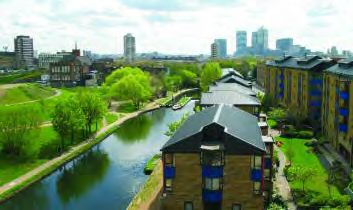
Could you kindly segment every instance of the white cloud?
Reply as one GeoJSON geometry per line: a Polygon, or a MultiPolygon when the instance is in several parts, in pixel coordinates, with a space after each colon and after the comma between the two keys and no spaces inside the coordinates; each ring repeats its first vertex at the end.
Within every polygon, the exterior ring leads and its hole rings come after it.
{"type": "Polygon", "coordinates": [[[137,52],[146,52],[157,51],[167,53],[181,53],[190,54],[209,53],[210,44],[214,38],[226,38],[228,42],[228,53],[232,53],[235,49],[235,30],[248,30],[248,44],[250,44],[251,32],[263,25],[269,29],[270,47],[274,47],[276,38],[293,37],[296,44],[301,44],[313,49],[324,51],[334,44],[340,49],[353,49],[352,13],[348,10],[353,7],[353,1],[349,0],[265,0],[191,0],[187,1],[175,0],[166,1],[162,0],[119,0],[73,0],[69,1],[59,0],[0,0],[1,17],[0,26],[0,46],[7,45],[13,50],[13,39],[16,35],[25,34],[33,37],[36,50],[53,52],[61,50],[70,50],[77,40],[80,47],[100,53],[122,53],[122,36],[130,31],[137,38],[137,52]]]}

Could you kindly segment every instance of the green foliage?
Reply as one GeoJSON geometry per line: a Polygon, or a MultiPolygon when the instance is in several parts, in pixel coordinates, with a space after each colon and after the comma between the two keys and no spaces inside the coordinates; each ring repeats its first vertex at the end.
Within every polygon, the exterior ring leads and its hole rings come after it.
{"type": "Polygon", "coordinates": [[[158,161],[159,159],[160,161],[161,155],[162,154],[156,154],[151,158],[149,159],[144,168],[144,172],[146,175],[150,175],[154,169],[158,161]]]}
{"type": "Polygon", "coordinates": [[[313,168],[300,166],[293,166],[288,169],[288,174],[290,178],[290,179],[301,182],[302,184],[302,191],[305,192],[305,183],[310,180],[314,178],[317,174],[317,170],[313,168]]]}
{"type": "Polygon", "coordinates": [[[202,91],[207,91],[209,86],[210,85],[215,81],[221,77],[222,73],[221,68],[219,64],[214,62],[209,62],[211,63],[206,63],[201,72],[200,83],[200,84],[202,91]]]}
{"type": "Polygon", "coordinates": [[[287,117],[287,111],[285,109],[281,108],[271,108],[269,112],[268,113],[268,118],[270,118],[276,121],[282,121],[286,119],[287,117]]]}
{"type": "Polygon", "coordinates": [[[197,81],[197,74],[191,71],[187,70],[184,69],[183,71],[182,69],[180,74],[182,79],[182,83],[184,88],[190,87],[194,87],[196,85],[197,81]]]}
{"type": "Polygon", "coordinates": [[[310,130],[306,131],[299,131],[297,137],[300,138],[306,139],[310,139],[314,137],[314,135],[313,131],[309,131],[310,130]]]}
{"type": "Polygon", "coordinates": [[[127,67],[116,71],[112,73],[106,81],[106,85],[111,85],[110,91],[110,95],[114,97],[119,100],[131,100],[136,108],[140,108],[141,103],[147,101],[151,98],[152,94],[151,81],[149,74],[145,73],[138,68],[133,68],[127,67]]]}
{"type": "Polygon", "coordinates": [[[29,142],[25,137],[30,134],[37,129],[42,121],[42,116],[40,111],[37,106],[20,106],[22,107],[14,106],[7,107],[0,107],[0,143],[2,148],[2,152],[8,155],[21,156],[25,155],[28,150],[26,152],[26,147],[29,142]]]}
{"type": "Polygon", "coordinates": [[[118,120],[120,116],[120,114],[117,114],[108,112],[107,114],[106,112],[105,118],[108,124],[111,124],[118,120]]]}
{"type": "Polygon", "coordinates": [[[175,76],[166,76],[164,79],[164,83],[167,90],[170,91],[174,92],[180,89],[182,84],[182,77],[178,75],[173,75],[175,76]]]}
{"type": "Polygon", "coordinates": [[[231,59],[219,60],[215,60],[220,64],[221,68],[231,68],[235,69],[241,73],[245,78],[248,77],[249,72],[253,72],[256,69],[257,61],[256,57],[242,57],[244,58],[231,59]]]}
{"type": "Polygon", "coordinates": [[[182,107],[186,105],[191,99],[191,97],[183,96],[177,103],[178,105],[182,107]]]}
{"type": "Polygon", "coordinates": [[[265,209],[270,210],[284,210],[288,208],[284,208],[284,207],[280,205],[275,203],[272,203],[265,209]]]}
{"type": "Polygon", "coordinates": [[[276,121],[272,119],[268,119],[267,122],[270,128],[275,129],[279,128],[278,127],[278,125],[277,121],[276,121]]]}
{"type": "Polygon", "coordinates": [[[174,135],[174,134],[182,125],[188,118],[189,117],[189,113],[185,113],[180,120],[179,120],[168,125],[168,130],[165,134],[166,136],[170,136],[169,137],[174,135]]]}
{"type": "Polygon", "coordinates": [[[275,104],[273,103],[273,99],[271,95],[270,94],[266,94],[258,97],[260,99],[261,103],[261,110],[266,113],[271,110],[271,107],[274,107],[275,104]]]}

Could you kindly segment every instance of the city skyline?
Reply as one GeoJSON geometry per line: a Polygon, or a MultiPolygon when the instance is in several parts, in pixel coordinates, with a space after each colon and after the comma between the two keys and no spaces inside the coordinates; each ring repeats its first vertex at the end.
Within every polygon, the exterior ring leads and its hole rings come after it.
{"type": "MultiPolygon", "coordinates": [[[[3,0],[0,4],[4,21],[0,24],[1,35],[0,40],[0,47],[9,46],[9,51],[13,51],[13,39],[18,35],[28,35],[32,37],[34,42],[34,49],[40,52],[54,52],[72,49],[73,42],[78,41],[80,48],[100,53],[123,54],[123,44],[120,39],[127,33],[132,33],[139,40],[139,44],[137,53],[157,51],[162,53],[181,54],[209,54],[209,43],[217,37],[224,37],[228,43],[228,54],[232,54],[236,50],[235,36],[236,30],[244,30],[250,33],[263,25],[269,30],[269,47],[275,49],[275,40],[285,37],[293,37],[296,42],[315,50],[325,51],[332,46],[337,46],[338,50],[352,50],[353,42],[350,38],[353,32],[349,28],[350,13],[348,10],[353,3],[348,0],[340,0],[339,4],[327,0],[306,2],[292,0],[284,2],[272,0],[265,3],[261,1],[225,0],[218,1],[214,0],[186,2],[178,1],[168,1],[168,3],[159,0],[145,1],[108,0],[103,2],[92,0],[88,1],[84,4],[80,1],[72,1],[69,6],[57,1],[32,0],[24,2],[3,0]],[[291,4],[291,10],[286,9],[291,4]]],[[[248,46],[250,38],[248,36],[248,46]]]]}

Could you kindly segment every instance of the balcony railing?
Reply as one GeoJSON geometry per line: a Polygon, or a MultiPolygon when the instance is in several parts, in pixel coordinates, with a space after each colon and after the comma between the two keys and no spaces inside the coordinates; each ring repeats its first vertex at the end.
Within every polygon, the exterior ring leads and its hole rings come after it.
{"type": "Polygon", "coordinates": [[[175,167],[173,166],[165,166],[164,169],[164,177],[167,179],[174,178],[175,176],[175,167]]]}
{"type": "Polygon", "coordinates": [[[202,193],[204,203],[205,202],[221,202],[222,200],[222,191],[218,190],[208,190],[204,189],[202,193]]]}
{"type": "Polygon", "coordinates": [[[348,131],[348,126],[344,124],[340,124],[339,127],[339,131],[342,132],[347,133],[348,131]]]}
{"type": "Polygon", "coordinates": [[[202,176],[208,178],[218,178],[223,177],[223,167],[215,166],[217,167],[213,166],[202,166],[202,176]]]}
{"type": "Polygon", "coordinates": [[[350,99],[349,98],[349,93],[345,91],[341,91],[340,94],[340,98],[346,100],[350,99]]]}
{"type": "Polygon", "coordinates": [[[345,117],[349,115],[349,113],[348,109],[344,108],[340,108],[339,111],[339,113],[340,115],[345,117]]]}
{"type": "Polygon", "coordinates": [[[252,169],[251,174],[251,180],[257,182],[263,181],[262,180],[263,176],[262,171],[261,169],[252,169]]]}

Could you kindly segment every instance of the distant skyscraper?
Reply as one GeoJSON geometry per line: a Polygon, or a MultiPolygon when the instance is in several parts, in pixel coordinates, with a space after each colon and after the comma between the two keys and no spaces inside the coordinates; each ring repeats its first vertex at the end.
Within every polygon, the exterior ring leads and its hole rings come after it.
{"type": "Polygon", "coordinates": [[[217,43],[215,43],[215,42],[211,44],[211,58],[219,58],[218,46],[217,43]]]}
{"type": "Polygon", "coordinates": [[[236,50],[239,51],[239,52],[244,50],[245,48],[246,50],[247,44],[247,32],[245,31],[237,31],[236,34],[236,50]]]}
{"type": "Polygon", "coordinates": [[[276,49],[288,53],[293,45],[293,38],[284,38],[276,40],[276,49]]]}
{"type": "Polygon", "coordinates": [[[22,36],[17,36],[14,40],[14,46],[16,57],[16,67],[19,68],[33,68],[34,64],[34,58],[33,43],[33,39],[28,36],[26,36],[20,35],[22,36]]]}
{"type": "Polygon", "coordinates": [[[256,47],[257,49],[257,32],[252,32],[252,42],[251,47],[255,49],[256,47]]]}
{"type": "Polygon", "coordinates": [[[129,33],[124,36],[124,56],[127,61],[130,62],[134,61],[135,57],[136,50],[135,41],[135,37],[134,37],[129,33]]]}
{"type": "Polygon", "coordinates": [[[215,42],[218,48],[218,57],[221,58],[226,58],[227,56],[227,40],[225,39],[215,39],[214,42],[214,44],[215,42]]]}
{"type": "Polygon", "coordinates": [[[252,33],[252,47],[256,53],[262,53],[263,51],[268,49],[268,30],[263,27],[262,27],[257,30],[257,31],[252,33]]]}
{"type": "Polygon", "coordinates": [[[338,56],[338,51],[336,46],[332,46],[331,49],[331,56],[338,56]]]}

